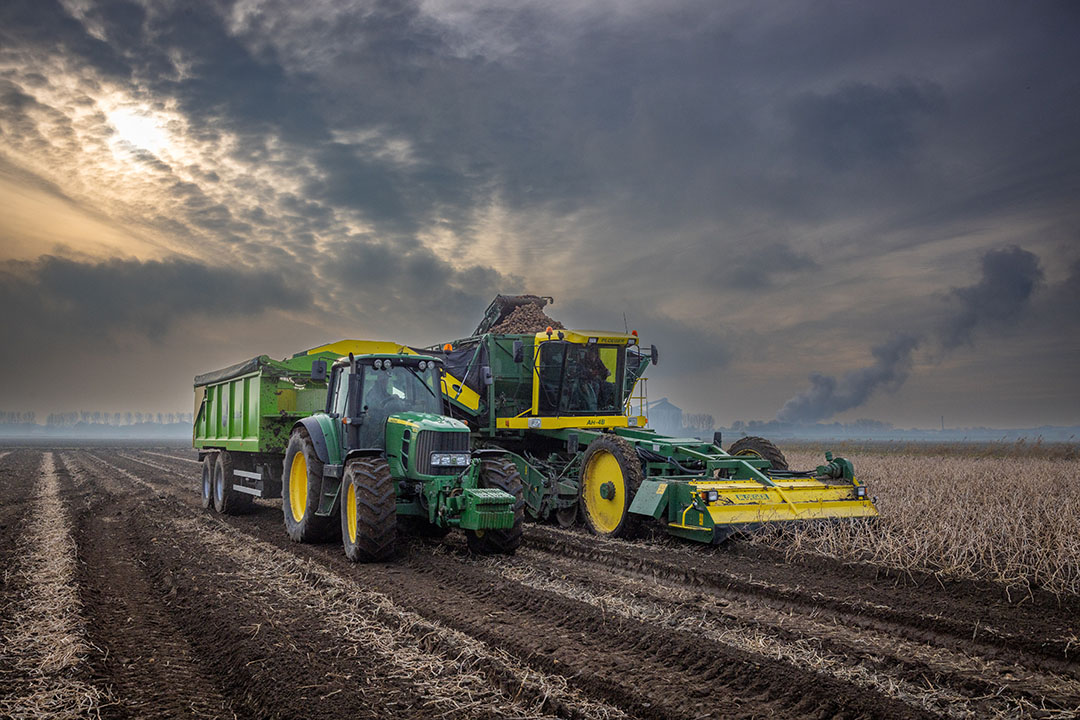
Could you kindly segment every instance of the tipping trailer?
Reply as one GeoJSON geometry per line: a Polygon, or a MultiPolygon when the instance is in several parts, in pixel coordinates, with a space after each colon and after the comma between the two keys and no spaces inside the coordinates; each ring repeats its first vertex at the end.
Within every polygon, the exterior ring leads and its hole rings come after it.
{"type": "Polygon", "coordinates": [[[298,542],[326,540],[340,534],[346,555],[355,562],[387,559],[393,552],[399,525],[427,535],[441,535],[456,527],[466,532],[470,549],[482,553],[512,553],[521,541],[522,482],[515,462],[498,450],[471,450],[468,425],[447,415],[442,387],[445,380],[441,359],[391,343],[367,341],[343,341],[297,354],[280,362],[265,355],[195,378],[196,416],[192,439],[202,462],[202,505],[222,513],[243,512],[255,497],[282,497],[283,517],[288,536],[298,542]]]}
{"type": "Polygon", "coordinates": [[[738,531],[773,522],[877,516],[877,511],[849,461],[826,453],[825,463],[808,472],[791,471],[779,450],[765,438],[743,437],[724,452],[718,434],[712,442],[664,435],[646,427],[643,377],[648,366],[658,364],[658,349],[641,347],[636,334],[588,330],[554,330],[520,333],[496,333],[499,323],[521,305],[519,296],[497,296],[474,335],[426,351],[443,358],[449,372],[461,380],[443,387],[451,413],[469,425],[477,448],[509,451],[524,480],[524,499],[527,515],[538,520],[553,518],[566,527],[580,517],[595,534],[612,537],[633,535],[647,522],[656,522],[670,534],[698,541],[717,543],[738,531]]]}

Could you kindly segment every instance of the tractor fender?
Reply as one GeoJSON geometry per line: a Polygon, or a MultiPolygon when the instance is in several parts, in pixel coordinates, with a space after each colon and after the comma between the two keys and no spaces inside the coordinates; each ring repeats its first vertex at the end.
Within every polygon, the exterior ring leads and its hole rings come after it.
{"type": "Polygon", "coordinates": [[[296,422],[293,427],[294,430],[299,427],[304,427],[307,431],[310,437],[317,455],[320,460],[325,464],[340,464],[333,462],[338,458],[330,459],[326,439],[326,432],[319,418],[315,416],[308,416],[296,422]]]}

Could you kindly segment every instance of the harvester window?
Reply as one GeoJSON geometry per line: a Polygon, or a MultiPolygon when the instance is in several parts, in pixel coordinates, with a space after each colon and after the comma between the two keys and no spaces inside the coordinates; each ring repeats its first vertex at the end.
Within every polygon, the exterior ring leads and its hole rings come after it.
{"type": "Polygon", "coordinates": [[[594,344],[579,344],[548,341],[542,344],[539,361],[539,413],[544,414],[606,414],[620,412],[622,395],[621,380],[623,369],[622,354],[620,346],[602,346],[594,344]]]}

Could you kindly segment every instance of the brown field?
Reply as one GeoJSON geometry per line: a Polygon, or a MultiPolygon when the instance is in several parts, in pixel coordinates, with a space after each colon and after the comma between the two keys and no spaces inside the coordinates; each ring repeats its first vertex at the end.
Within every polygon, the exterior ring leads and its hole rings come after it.
{"type": "MultiPolygon", "coordinates": [[[[1057,456],[983,457],[915,450],[847,452],[879,501],[884,517],[875,524],[815,527],[707,548],[662,537],[632,542],[606,541],[578,532],[530,524],[523,547],[511,558],[471,556],[455,533],[440,542],[406,537],[395,563],[351,565],[336,545],[293,545],[283,533],[279,501],[257,501],[251,514],[223,518],[200,509],[193,451],[174,448],[38,448],[0,449],[0,717],[445,718],[1076,718],[1080,707],[1080,599],[1077,594],[1077,459],[1057,456]]],[[[786,447],[793,466],[816,464],[819,451],[786,447]]]]}

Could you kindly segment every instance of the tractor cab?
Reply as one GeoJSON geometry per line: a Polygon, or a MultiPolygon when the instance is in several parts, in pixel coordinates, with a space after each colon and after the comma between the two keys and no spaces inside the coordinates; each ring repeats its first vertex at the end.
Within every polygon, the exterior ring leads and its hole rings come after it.
{"type": "Polygon", "coordinates": [[[343,438],[346,449],[386,449],[386,429],[388,421],[414,422],[428,415],[438,424],[443,423],[444,401],[440,390],[441,374],[441,361],[429,356],[394,354],[380,354],[340,359],[332,366],[327,396],[326,414],[333,418],[339,418],[347,430],[343,438]]]}

